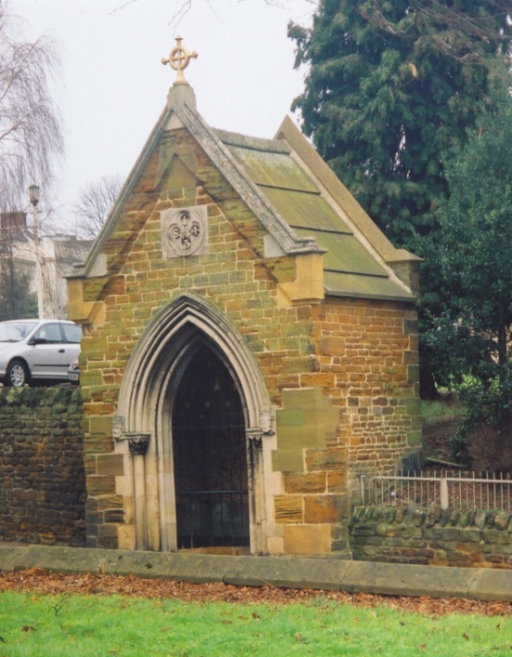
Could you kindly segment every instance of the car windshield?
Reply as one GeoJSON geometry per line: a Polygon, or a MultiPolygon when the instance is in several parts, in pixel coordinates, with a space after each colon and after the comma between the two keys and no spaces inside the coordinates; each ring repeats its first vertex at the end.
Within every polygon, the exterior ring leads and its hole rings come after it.
{"type": "Polygon", "coordinates": [[[34,328],[38,323],[36,320],[32,321],[20,321],[0,322],[0,342],[18,342],[24,339],[34,328]]]}

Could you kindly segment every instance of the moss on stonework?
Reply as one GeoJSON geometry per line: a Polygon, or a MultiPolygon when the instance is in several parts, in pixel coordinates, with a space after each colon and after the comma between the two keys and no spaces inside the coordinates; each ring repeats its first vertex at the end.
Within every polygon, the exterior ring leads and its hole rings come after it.
{"type": "Polygon", "coordinates": [[[82,399],[79,389],[65,385],[60,386],[56,386],[36,388],[25,387],[21,388],[0,388],[0,407],[5,406],[37,408],[35,407],[47,407],[52,408],[57,406],[62,412],[65,408],[67,412],[81,412],[82,408],[82,399]]]}

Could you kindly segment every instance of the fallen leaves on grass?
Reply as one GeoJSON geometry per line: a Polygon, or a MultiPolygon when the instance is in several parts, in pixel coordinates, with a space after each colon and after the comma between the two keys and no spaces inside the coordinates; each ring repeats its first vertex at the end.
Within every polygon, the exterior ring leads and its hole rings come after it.
{"type": "Polygon", "coordinates": [[[352,594],[341,591],[320,591],[308,589],[282,589],[268,586],[258,587],[242,587],[221,583],[190,583],[182,581],[101,574],[68,574],[52,573],[43,569],[34,568],[14,573],[0,572],[0,591],[12,591],[46,595],[79,594],[108,595],[116,594],[126,596],[144,597],[157,600],[173,598],[186,602],[225,602],[249,605],[262,603],[279,605],[303,603],[312,604],[325,601],[369,607],[384,605],[404,611],[436,616],[452,613],[473,613],[488,616],[512,616],[512,603],[502,602],[487,602],[458,598],[398,597],[359,593],[352,594]]]}

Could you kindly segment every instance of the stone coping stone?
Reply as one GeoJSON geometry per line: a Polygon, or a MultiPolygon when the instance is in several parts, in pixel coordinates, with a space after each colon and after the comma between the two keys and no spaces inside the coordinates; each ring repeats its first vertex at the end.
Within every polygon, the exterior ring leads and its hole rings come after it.
{"type": "Polygon", "coordinates": [[[339,590],[341,582],[351,563],[337,559],[289,557],[257,557],[245,556],[243,557],[235,557],[229,566],[223,579],[226,583],[249,586],[261,586],[267,585],[280,588],[308,588],[320,590],[339,590]]]}
{"type": "Polygon", "coordinates": [[[143,577],[182,580],[193,583],[218,581],[243,586],[271,586],[281,588],[307,588],[319,590],[337,590],[404,596],[461,597],[490,601],[512,601],[512,570],[445,567],[353,561],[332,557],[260,556],[236,556],[212,555],[182,552],[172,553],[61,547],[2,543],[0,547],[0,571],[11,572],[40,568],[54,572],[86,572],[125,575],[130,574],[143,577]]]}
{"type": "Polygon", "coordinates": [[[18,565],[28,547],[14,547],[9,544],[0,544],[0,571],[5,572],[12,572],[18,569],[18,565]]]}
{"type": "MultiPolygon", "coordinates": [[[[211,556],[202,554],[180,553],[166,553],[143,551],[116,551],[116,556],[108,559],[105,568],[105,573],[123,575],[134,574],[142,577],[163,578],[178,580],[183,580],[194,583],[222,581],[231,559],[236,558],[222,555],[211,556]]],[[[113,552],[110,550],[99,550],[103,553],[113,552]]]]}
{"type": "Polygon", "coordinates": [[[496,569],[479,569],[473,582],[469,592],[468,597],[486,601],[512,601],[512,570],[496,569]]]}
{"type": "Polygon", "coordinates": [[[469,591],[478,571],[471,568],[424,566],[420,565],[354,561],[344,577],[342,585],[343,589],[349,592],[362,592],[404,596],[457,597],[469,597],[469,591]]]}

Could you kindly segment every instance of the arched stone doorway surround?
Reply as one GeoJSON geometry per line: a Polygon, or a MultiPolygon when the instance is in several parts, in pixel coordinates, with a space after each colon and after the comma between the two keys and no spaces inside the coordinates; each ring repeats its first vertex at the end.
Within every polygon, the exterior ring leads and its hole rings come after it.
{"type": "MultiPolygon", "coordinates": [[[[131,356],[121,385],[117,415],[114,419],[114,433],[117,442],[116,451],[125,454],[125,474],[117,477],[116,488],[125,497],[125,520],[135,526],[135,548],[174,552],[178,548],[172,441],[172,422],[173,402],[183,374],[194,355],[201,346],[206,345],[215,353],[229,371],[239,391],[245,418],[249,495],[250,547],[252,554],[269,552],[268,538],[274,534],[273,519],[273,496],[281,492],[279,473],[272,473],[271,455],[276,446],[273,411],[259,366],[240,332],[218,308],[193,294],[182,294],[156,316],[144,332],[131,356]]],[[[120,548],[125,543],[121,535],[120,548]]]]}

